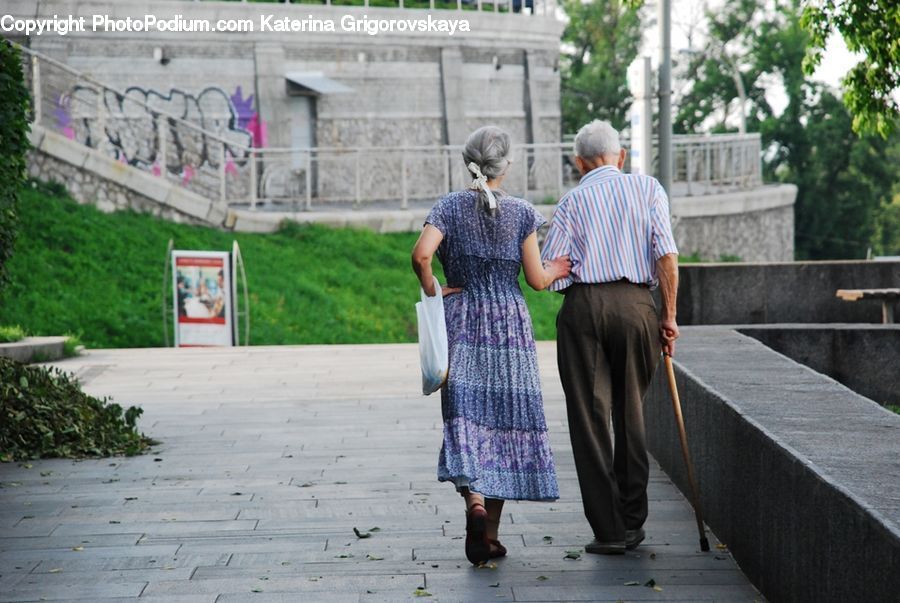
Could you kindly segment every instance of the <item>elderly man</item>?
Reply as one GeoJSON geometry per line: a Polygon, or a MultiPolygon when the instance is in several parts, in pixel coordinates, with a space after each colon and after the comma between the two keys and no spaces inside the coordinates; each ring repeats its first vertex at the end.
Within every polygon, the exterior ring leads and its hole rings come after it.
{"type": "Polygon", "coordinates": [[[565,290],[565,298],[557,318],[558,365],[566,397],[570,434],[585,512],[595,538],[586,548],[587,553],[620,554],[639,545],[645,537],[643,527],[648,511],[647,489],[649,469],[641,402],[658,364],[661,352],[672,353],[679,333],[676,321],[677,249],[672,235],[667,194],[655,177],[621,173],[626,154],[620,145],[618,133],[608,122],[595,121],[581,128],[575,139],[576,164],[583,177],[578,185],[561,199],[545,241],[542,257],[548,259],[570,254],[572,264],[571,275],[552,284],[551,290],[565,290]],[[662,305],[660,318],[649,290],[660,285],[662,305]]]}

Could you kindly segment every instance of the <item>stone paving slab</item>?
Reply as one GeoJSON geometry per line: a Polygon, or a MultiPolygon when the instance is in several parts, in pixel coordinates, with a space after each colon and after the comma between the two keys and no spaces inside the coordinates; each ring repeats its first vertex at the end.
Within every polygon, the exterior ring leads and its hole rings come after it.
{"type": "Polygon", "coordinates": [[[701,554],[692,512],[684,497],[654,465],[649,489],[650,509],[645,545],[621,557],[584,555],[590,532],[582,512],[552,343],[538,344],[548,422],[560,480],[561,500],[550,503],[507,503],[501,535],[511,554],[491,567],[475,569],[464,559],[464,506],[451,487],[434,479],[441,436],[439,398],[420,396],[416,346],[325,346],[163,350],[97,350],[56,364],[81,376],[88,392],[145,408],[140,429],[161,442],[150,454],[131,458],[34,461],[30,469],[16,464],[0,465],[0,601],[64,600],[103,603],[138,601],[179,603],[381,601],[763,601],[724,548],[701,554]],[[565,559],[568,550],[582,553],[578,560],[565,559]],[[643,585],[653,578],[661,591],[643,585]],[[358,539],[352,528],[371,534],[358,539]],[[418,587],[430,594],[416,597],[418,587]]]}
{"type": "Polygon", "coordinates": [[[108,572],[139,569],[161,569],[188,568],[194,571],[200,567],[224,565],[229,562],[231,555],[215,552],[207,554],[192,554],[180,552],[176,555],[155,555],[143,556],[139,555],[124,557],[83,558],[75,557],[60,559],[44,559],[33,569],[33,573],[50,573],[59,570],[63,572],[84,572],[96,579],[105,577],[108,572]]]}

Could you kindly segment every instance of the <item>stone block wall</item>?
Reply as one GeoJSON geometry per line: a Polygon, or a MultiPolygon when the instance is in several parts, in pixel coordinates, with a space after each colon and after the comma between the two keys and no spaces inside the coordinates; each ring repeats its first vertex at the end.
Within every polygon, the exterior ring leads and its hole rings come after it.
{"type": "MultiPolygon", "coordinates": [[[[556,60],[562,23],[547,17],[438,10],[431,13],[438,18],[469,19],[472,31],[451,36],[382,33],[376,36],[340,32],[208,34],[123,33],[72,33],[68,37],[44,36],[26,40],[31,47],[99,80],[241,143],[266,148],[291,148],[296,111],[285,76],[292,72],[318,72],[353,89],[349,94],[323,94],[316,99],[312,125],[315,146],[344,148],[459,144],[472,129],[491,122],[507,129],[516,143],[559,141],[559,75],[556,60]],[[153,59],[156,48],[162,48],[168,60],[166,65],[153,59]],[[448,99],[448,77],[460,93],[448,99]]],[[[427,10],[283,4],[109,0],[75,4],[61,0],[11,0],[10,13],[21,16],[106,13],[117,17],[180,14],[186,19],[254,19],[264,12],[297,19],[309,17],[339,21],[342,16],[401,19],[427,17],[427,10]]],[[[314,198],[351,200],[355,195],[355,178],[341,162],[352,159],[330,158],[313,168],[314,198]]],[[[390,154],[366,159],[363,184],[368,198],[399,199],[399,163],[390,154]]],[[[408,190],[420,198],[432,198],[445,187],[441,160],[433,160],[407,166],[408,190]]],[[[263,160],[259,180],[266,181],[265,169],[273,170],[273,177],[292,180],[286,189],[306,191],[306,175],[298,157],[263,160]]],[[[44,84],[51,92],[43,125],[63,131],[68,125],[54,122],[61,107],[52,106],[72,93],[68,81],[54,81],[52,74],[44,74],[44,84]]],[[[171,147],[167,159],[174,174],[200,172],[200,164],[190,164],[171,147]]],[[[531,167],[529,188],[547,189],[552,170],[531,167]]],[[[236,160],[233,169],[241,182],[249,182],[246,165],[236,160]]],[[[150,140],[155,134],[148,118],[144,134],[150,140]]],[[[466,180],[453,176],[450,187],[457,188],[466,180]]],[[[202,142],[189,141],[185,146],[202,146],[202,142]]]]}
{"type": "Polygon", "coordinates": [[[764,261],[792,261],[794,253],[794,217],[793,206],[789,206],[745,213],[681,218],[672,226],[680,252],[685,255],[699,255],[700,259],[715,261],[725,258],[732,260],[751,262],[764,261]]]}
{"type": "Polygon", "coordinates": [[[64,185],[73,199],[83,204],[90,204],[107,213],[119,210],[132,210],[143,213],[147,213],[172,222],[200,225],[209,225],[206,221],[166,206],[121,184],[42,152],[31,150],[28,156],[28,173],[29,177],[48,182],[56,182],[64,185]]]}
{"type": "Polygon", "coordinates": [[[725,258],[732,261],[759,262],[793,261],[794,257],[794,206],[797,190],[794,185],[766,185],[744,191],[674,198],[670,203],[673,216],[673,230],[680,253],[684,256],[698,254],[701,261],[719,261],[725,258]]]}

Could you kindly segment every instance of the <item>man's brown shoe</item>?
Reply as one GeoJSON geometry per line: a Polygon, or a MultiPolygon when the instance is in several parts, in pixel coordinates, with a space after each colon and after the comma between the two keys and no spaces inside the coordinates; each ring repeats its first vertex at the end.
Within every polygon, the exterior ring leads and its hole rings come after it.
{"type": "Polygon", "coordinates": [[[626,530],[625,539],[625,543],[626,549],[631,550],[637,547],[645,538],[645,531],[641,528],[634,530],[626,530]]]}
{"type": "Polygon", "coordinates": [[[595,538],[592,542],[585,546],[585,550],[587,553],[596,554],[615,555],[624,554],[626,550],[626,545],[624,541],[606,542],[602,542],[595,538]]]}

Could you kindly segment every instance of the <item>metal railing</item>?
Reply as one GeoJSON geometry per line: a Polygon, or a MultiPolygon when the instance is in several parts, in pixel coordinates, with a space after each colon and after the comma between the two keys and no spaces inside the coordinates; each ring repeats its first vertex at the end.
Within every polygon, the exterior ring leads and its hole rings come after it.
{"type": "MultiPolygon", "coordinates": [[[[386,8],[444,10],[470,11],[549,16],[556,18],[559,6],[558,0],[240,0],[241,3],[269,3],[290,4],[304,6],[314,5],[347,7],[356,6],[371,9],[386,8]]],[[[189,0],[195,2],[200,2],[208,0],[189,0]]]]}
{"type": "MultiPolygon", "coordinates": [[[[395,146],[367,147],[257,148],[253,123],[242,123],[230,98],[217,89],[207,89],[197,97],[174,90],[167,98],[135,87],[121,92],[44,55],[23,47],[27,79],[33,91],[33,121],[133,168],[144,170],[209,199],[221,207],[237,206],[253,209],[311,210],[325,208],[376,206],[390,208],[408,208],[411,204],[431,202],[450,190],[463,188],[472,181],[462,161],[460,146],[395,146]]],[[[758,134],[741,135],[675,136],[673,147],[674,169],[673,196],[698,195],[752,188],[761,184],[761,142],[758,134]]],[[[504,185],[508,192],[538,202],[553,201],[578,182],[572,142],[516,145],[504,185]]]]}
{"type": "Polygon", "coordinates": [[[673,161],[673,196],[691,196],[749,189],[762,185],[761,157],[762,150],[760,133],[730,135],[726,134],[697,136],[693,135],[673,135],[672,153],[673,161]]]}

